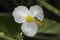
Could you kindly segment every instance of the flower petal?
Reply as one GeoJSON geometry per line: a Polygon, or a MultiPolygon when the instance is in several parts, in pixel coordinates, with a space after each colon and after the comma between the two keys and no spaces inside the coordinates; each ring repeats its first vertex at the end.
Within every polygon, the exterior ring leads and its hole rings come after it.
{"type": "Polygon", "coordinates": [[[18,8],[17,6],[13,12],[13,16],[15,20],[17,23],[21,23],[25,21],[25,17],[28,13],[29,12],[27,8],[24,6],[18,6],[18,8]]]}
{"type": "Polygon", "coordinates": [[[40,14],[37,14],[36,18],[37,16],[37,20],[38,19],[41,21],[43,21],[44,17],[44,15],[39,13],[40,14]]]}
{"type": "Polygon", "coordinates": [[[38,24],[37,26],[36,22],[34,22],[28,23],[26,22],[22,24],[21,29],[23,31],[26,36],[28,36],[32,37],[37,33],[38,29],[38,24]]]}
{"type": "Polygon", "coordinates": [[[43,14],[43,11],[41,7],[37,5],[33,5],[35,6],[30,7],[30,11],[33,16],[35,17],[38,13],[43,14]]]}

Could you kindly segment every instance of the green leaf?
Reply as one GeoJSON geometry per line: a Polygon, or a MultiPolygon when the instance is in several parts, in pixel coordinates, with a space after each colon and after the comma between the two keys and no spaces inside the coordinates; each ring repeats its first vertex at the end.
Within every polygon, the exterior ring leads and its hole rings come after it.
{"type": "Polygon", "coordinates": [[[43,26],[41,27],[39,27],[38,33],[44,33],[55,34],[60,34],[60,23],[57,22],[49,19],[44,19],[43,24],[43,26]]]}
{"type": "Polygon", "coordinates": [[[15,39],[18,37],[16,35],[20,33],[21,31],[20,26],[22,25],[17,23],[13,20],[15,19],[13,18],[11,13],[0,13],[0,32],[4,32],[5,34],[6,35],[15,39]]]}
{"type": "Polygon", "coordinates": [[[0,17],[11,17],[13,15],[10,13],[0,13],[0,17]]]}
{"type": "Polygon", "coordinates": [[[17,36],[16,35],[21,32],[20,27],[21,25],[15,22],[13,18],[14,17],[9,16],[11,17],[8,17],[0,16],[0,32],[4,32],[6,36],[7,35],[8,36],[16,39],[17,36]]]}
{"type": "Polygon", "coordinates": [[[0,32],[5,32],[5,33],[9,31],[7,29],[6,26],[1,23],[0,24],[0,32]]]}
{"type": "Polygon", "coordinates": [[[0,40],[15,40],[7,36],[1,36],[0,34],[0,40]]]}

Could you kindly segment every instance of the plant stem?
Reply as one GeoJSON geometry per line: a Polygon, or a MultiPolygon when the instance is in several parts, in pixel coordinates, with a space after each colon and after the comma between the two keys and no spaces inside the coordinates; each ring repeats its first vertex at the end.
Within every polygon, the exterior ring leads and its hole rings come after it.
{"type": "Polygon", "coordinates": [[[0,36],[0,38],[3,38],[7,40],[15,40],[11,38],[6,36],[0,36]]]}
{"type": "Polygon", "coordinates": [[[0,16],[3,17],[11,17],[13,15],[10,13],[0,13],[0,16]]]}
{"type": "Polygon", "coordinates": [[[60,16],[60,10],[59,10],[46,2],[42,0],[37,0],[39,4],[51,11],[59,16],[60,16]]]}

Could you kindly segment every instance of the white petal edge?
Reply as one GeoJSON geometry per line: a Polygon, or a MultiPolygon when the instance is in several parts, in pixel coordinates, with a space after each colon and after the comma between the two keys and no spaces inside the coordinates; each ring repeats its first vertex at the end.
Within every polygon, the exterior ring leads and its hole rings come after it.
{"type": "Polygon", "coordinates": [[[36,22],[28,23],[26,22],[22,24],[21,29],[26,36],[32,37],[37,33],[38,29],[38,24],[37,26],[36,22]]]}
{"type": "Polygon", "coordinates": [[[33,5],[35,6],[31,6],[30,9],[31,14],[35,17],[38,13],[43,14],[43,12],[42,8],[38,5],[33,5]]]}
{"type": "Polygon", "coordinates": [[[41,21],[43,21],[44,17],[44,15],[39,13],[40,14],[37,14],[36,18],[37,16],[37,20],[38,19],[41,21]]]}
{"type": "Polygon", "coordinates": [[[15,8],[12,14],[13,14],[13,15],[15,22],[19,23],[23,23],[25,21],[25,17],[29,12],[28,8],[24,6],[19,6],[15,8]]]}

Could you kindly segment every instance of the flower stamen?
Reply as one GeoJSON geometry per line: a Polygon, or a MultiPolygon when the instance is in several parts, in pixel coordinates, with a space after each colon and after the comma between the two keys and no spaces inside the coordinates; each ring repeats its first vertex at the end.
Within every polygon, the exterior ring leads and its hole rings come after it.
{"type": "Polygon", "coordinates": [[[32,22],[33,21],[33,17],[31,15],[27,15],[26,18],[27,23],[28,22],[32,22]]]}

